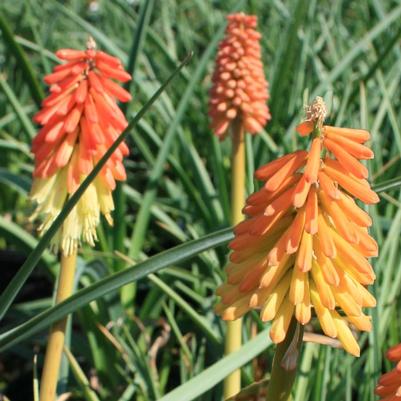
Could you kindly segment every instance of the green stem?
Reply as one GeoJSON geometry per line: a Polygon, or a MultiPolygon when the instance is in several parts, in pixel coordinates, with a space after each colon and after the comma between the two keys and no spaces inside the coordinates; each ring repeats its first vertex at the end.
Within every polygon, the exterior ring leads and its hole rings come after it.
{"type": "Polygon", "coordinates": [[[266,401],[291,401],[291,390],[296,377],[297,363],[302,344],[304,327],[298,323],[294,317],[293,317],[285,339],[282,343],[278,344],[274,357],[270,381],[267,390],[267,394],[266,401]]]}

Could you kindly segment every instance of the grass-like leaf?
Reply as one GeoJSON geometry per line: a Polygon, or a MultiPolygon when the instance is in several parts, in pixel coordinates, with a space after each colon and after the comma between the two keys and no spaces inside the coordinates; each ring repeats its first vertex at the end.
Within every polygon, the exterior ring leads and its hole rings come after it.
{"type": "Polygon", "coordinates": [[[15,328],[5,333],[0,336],[0,350],[3,350],[11,346],[19,343],[46,328],[52,324],[94,300],[103,296],[129,283],[134,282],[148,275],[168,266],[175,265],[195,256],[204,251],[224,244],[233,238],[232,230],[228,228],[208,235],[200,239],[194,240],[160,253],[141,263],[114,274],[91,285],[86,288],[79,291],[67,299],[15,328]]]}

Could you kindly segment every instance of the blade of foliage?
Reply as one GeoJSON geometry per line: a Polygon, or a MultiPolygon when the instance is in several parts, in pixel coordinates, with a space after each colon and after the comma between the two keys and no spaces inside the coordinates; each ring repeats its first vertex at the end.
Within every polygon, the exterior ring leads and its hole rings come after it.
{"type": "Polygon", "coordinates": [[[27,115],[24,111],[23,108],[13,90],[8,84],[6,80],[3,76],[0,76],[0,86],[14,110],[20,121],[23,128],[27,135],[28,140],[32,139],[35,134],[35,129],[32,123],[27,115]]]}
{"type": "Polygon", "coordinates": [[[74,377],[82,391],[84,398],[88,401],[100,401],[96,394],[91,388],[88,380],[78,362],[74,356],[69,349],[65,347],[64,352],[67,357],[70,366],[73,373],[74,377]]]}
{"type": "Polygon", "coordinates": [[[242,366],[264,351],[271,343],[267,329],[248,342],[243,345],[239,350],[226,356],[216,363],[206,369],[201,373],[175,389],[157,401],[191,401],[203,394],[220,382],[229,374],[236,369],[242,366]]]}
{"type": "Polygon", "coordinates": [[[0,350],[8,348],[13,345],[17,344],[48,327],[53,323],[73,312],[92,301],[129,283],[134,282],[144,277],[161,269],[184,261],[208,249],[216,247],[225,244],[233,238],[232,229],[228,228],[208,235],[200,239],[191,241],[162,252],[152,257],[141,263],[114,274],[91,285],[86,288],[79,291],[66,300],[43,312],[17,327],[5,333],[0,336],[0,350]]]}
{"type": "Polygon", "coordinates": [[[16,59],[18,67],[22,70],[25,78],[30,89],[32,97],[33,97],[38,107],[40,106],[41,102],[44,97],[44,92],[37,79],[33,68],[26,54],[19,44],[16,41],[13,34],[11,29],[8,24],[4,16],[0,13],[0,29],[2,32],[4,39],[4,41],[16,59]]]}
{"type": "Polygon", "coordinates": [[[158,277],[153,274],[149,275],[149,279],[180,306],[190,317],[193,321],[195,325],[199,327],[210,340],[216,344],[221,344],[221,339],[212,329],[204,317],[200,315],[193,309],[191,305],[187,302],[175,291],[171,287],[158,277]]]}
{"type": "Polygon", "coordinates": [[[358,43],[354,44],[350,50],[342,59],[335,68],[332,69],[328,77],[321,83],[318,86],[313,93],[312,98],[322,93],[325,88],[342,74],[351,63],[359,56],[361,52],[365,50],[370,43],[393,23],[400,20],[401,14],[401,5],[392,10],[388,15],[368,32],[366,34],[358,43]]]}
{"type": "Polygon", "coordinates": [[[391,189],[395,189],[401,187],[401,177],[397,177],[392,179],[384,181],[384,182],[373,185],[373,189],[377,192],[382,192],[387,191],[391,189]]]}
{"type": "MultiPolygon", "coordinates": [[[[133,39],[130,53],[126,69],[134,79],[127,82],[124,86],[129,93],[131,86],[135,79],[135,71],[140,52],[141,52],[143,43],[145,39],[147,30],[149,23],[152,10],[153,10],[154,0],[143,0],[139,12],[139,21],[133,39]]],[[[114,197],[115,201],[115,209],[114,213],[115,217],[114,232],[113,240],[114,244],[114,249],[118,251],[124,251],[124,239],[126,235],[126,222],[124,218],[126,211],[126,198],[122,187],[122,183],[118,183],[114,197]]],[[[128,103],[123,103],[121,106],[122,113],[126,114],[128,106],[128,103]]],[[[117,260],[115,266],[116,266],[116,270],[122,268],[122,262],[117,260]]]]}

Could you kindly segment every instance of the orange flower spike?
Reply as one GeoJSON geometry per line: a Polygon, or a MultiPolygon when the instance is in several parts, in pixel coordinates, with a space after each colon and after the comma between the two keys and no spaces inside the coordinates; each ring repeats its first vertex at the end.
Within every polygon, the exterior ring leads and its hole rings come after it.
{"type": "Polygon", "coordinates": [[[387,359],[393,362],[396,362],[397,364],[391,371],[382,375],[374,392],[380,397],[380,401],[398,401],[401,397],[401,343],[392,347],[387,351],[386,355],[387,359]]]}
{"type": "MultiPolygon", "coordinates": [[[[35,158],[34,179],[30,197],[38,203],[33,219],[40,214],[45,216],[44,222],[40,227],[40,231],[47,230],[69,198],[122,131],[128,124],[117,105],[117,101],[130,101],[131,95],[111,79],[115,79],[124,82],[132,78],[124,71],[120,61],[116,58],[97,50],[94,40],[89,38],[86,51],[67,49],[62,49],[56,52],[57,57],[67,62],[55,67],[53,72],[45,77],[45,82],[50,85],[50,94],[42,103],[42,109],[34,116],[34,120],[42,126],[37,136],[33,139],[32,148],[35,158]],[[54,191],[58,196],[51,196],[54,191]]],[[[122,163],[123,156],[128,154],[128,147],[123,142],[114,153],[69,215],[52,245],[56,248],[60,247],[65,256],[75,251],[82,239],[92,245],[97,238],[96,229],[102,212],[111,224],[111,212],[114,208],[111,192],[115,186],[115,180],[124,180],[126,176],[122,163]]]]}
{"type": "Polygon", "coordinates": [[[268,87],[264,74],[259,41],[262,36],[256,31],[257,17],[239,13],[227,16],[228,22],[224,39],[220,44],[212,80],[212,87],[210,93],[209,114],[213,131],[220,139],[224,139],[231,125],[235,119],[240,119],[242,125],[246,132],[253,134],[260,132],[271,117],[266,102],[269,98],[268,87]]]}
{"type": "Polygon", "coordinates": [[[361,144],[370,137],[366,131],[324,126],[326,110],[322,98],[317,98],[306,110],[307,120],[296,128],[305,136],[311,134],[310,152],[298,151],[281,157],[258,169],[254,176],[265,183],[262,189],[249,197],[244,211],[248,218],[234,229],[236,238],[232,243],[234,248],[227,271],[230,287],[222,286],[220,292],[224,306],[218,309],[224,317],[244,314],[243,298],[249,296],[248,310],[261,309],[260,317],[264,321],[273,320],[270,336],[276,344],[284,339],[292,316],[303,326],[310,321],[313,307],[325,334],[339,339],[346,351],[357,356],[361,351],[348,325],[352,324],[359,330],[369,331],[372,325],[370,319],[363,312],[363,308],[375,306],[376,301],[365,287],[374,281],[375,275],[367,257],[377,256],[377,244],[369,235],[367,227],[373,223],[368,214],[359,208],[353,197],[357,197],[368,203],[378,202],[378,197],[370,188],[365,170],[356,158],[371,158],[371,151],[361,144]]]}

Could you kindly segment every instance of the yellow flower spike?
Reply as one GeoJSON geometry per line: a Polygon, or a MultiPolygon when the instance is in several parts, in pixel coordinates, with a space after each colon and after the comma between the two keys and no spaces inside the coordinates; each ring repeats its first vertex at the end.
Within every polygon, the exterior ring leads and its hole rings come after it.
{"type": "Polygon", "coordinates": [[[221,296],[220,314],[241,302],[246,295],[250,296],[247,310],[260,309],[260,316],[263,321],[273,321],[270,335],[273,341],[279,343],[285,338],[291,319],[295,319],[301,325],[305,325],[316,315],[323,330],[328,336],[339,339],[346,351],[359,356],[359,348],[348,325],[352,324],[360,330],[370,330],[371,321],[363,312],[363,308],[374,307],[376,302],[365,286],[373,283],[375,275],[367,258],[377,255],[377,243],[369,236],[368,227],[373,223],[368,214],[359,207],[353,198],[358,198],[366,203],[375,203],[379,198],[370,188],[364,169],[354,162],[358,157],[366,159],[371,158],[372,152],[363,144],[368,135],[364,130],[341,129],[324,125],[325,109],[322,99],[317,99],[307,110],[308,119],[296,128],[305,136],[312,134],[310,152],[299,151],[286,155],[259,168],[254,176],[264,182],[262,189],[249,197],[243,212],[247,219],[234,227],[235,237],[231,246],[233,250],[227,270],[229,287],[223,285],[218,292],[221,296]],[[342,151],[337,149],[344,144],[342,151]]]}

